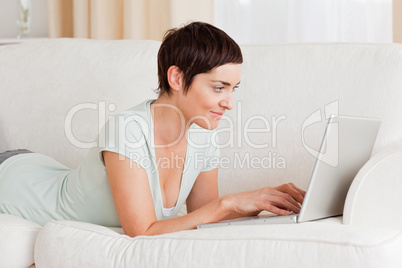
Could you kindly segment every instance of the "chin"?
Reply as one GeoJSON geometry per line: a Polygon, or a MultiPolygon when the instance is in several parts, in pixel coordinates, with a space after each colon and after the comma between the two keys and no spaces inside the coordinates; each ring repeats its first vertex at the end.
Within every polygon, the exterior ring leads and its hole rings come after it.
{"type": "Polygon", "coordinates": [[[219,123],[219,120],[215,121],[217,120],[204,121],[206,120],[195,120],[194,123],[200,127],[207,130],[213,130],[217,128],[219,123]]]}

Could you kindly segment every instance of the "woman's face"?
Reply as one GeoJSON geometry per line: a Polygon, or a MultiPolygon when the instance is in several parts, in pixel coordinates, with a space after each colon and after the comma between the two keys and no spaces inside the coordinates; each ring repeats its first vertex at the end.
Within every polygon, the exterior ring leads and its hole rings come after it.
{"type": "Polygon", "coordinates": [[[233,107],[233,92],[238,86],[240,82],[241,66],[240,64],[227,64],[220,66],[207,73],[202,73],[195,76],[186,95],[182,91],[179,98],[180,109],[185,117],[186,122],[196,123],[196,124],[205,129],[215,129],[218,125],[219,121],[226,110],[231,110],[233,107]]]}

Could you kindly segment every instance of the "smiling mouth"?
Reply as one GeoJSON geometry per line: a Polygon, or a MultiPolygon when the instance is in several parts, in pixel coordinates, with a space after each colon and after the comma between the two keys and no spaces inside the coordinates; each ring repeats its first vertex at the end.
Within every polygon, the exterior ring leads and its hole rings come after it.
{"type": "Polygon", "coordinates": [[[212,116],[217,119],[220,119],[223,115],[223,113],[220,113],[211,111],[212,116]]]}

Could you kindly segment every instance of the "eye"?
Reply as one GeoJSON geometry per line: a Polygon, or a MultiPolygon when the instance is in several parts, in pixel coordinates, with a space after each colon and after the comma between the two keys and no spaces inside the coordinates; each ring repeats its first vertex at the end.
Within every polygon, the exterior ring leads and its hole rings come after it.
{"type": "Polygon", "coordinates": [[[220,86],[216,86],[218,87],[214,87],[214,91],[220,93],[218,92],[222,92],[224,89],[224,87],[220,86]]]}
{"type": "Polygon", "coordinates": [[[235,85],[237,86],[233,87],[232,91],[235,92],[239,87],[239,85],[235,85]]]}

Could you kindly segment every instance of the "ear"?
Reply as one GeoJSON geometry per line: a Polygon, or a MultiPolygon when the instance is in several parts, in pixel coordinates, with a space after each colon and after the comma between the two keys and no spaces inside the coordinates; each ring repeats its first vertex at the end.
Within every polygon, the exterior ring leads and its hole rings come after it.
{"type": "Polygon", "coordinates": [[[167,76],[169,85],[172,90],[175,91],[179,91],[182,89],[183,85],[183,76],[181,71],[177,66],[173,65],[171,66],[170,66],[167,72],[167,76]]]}

